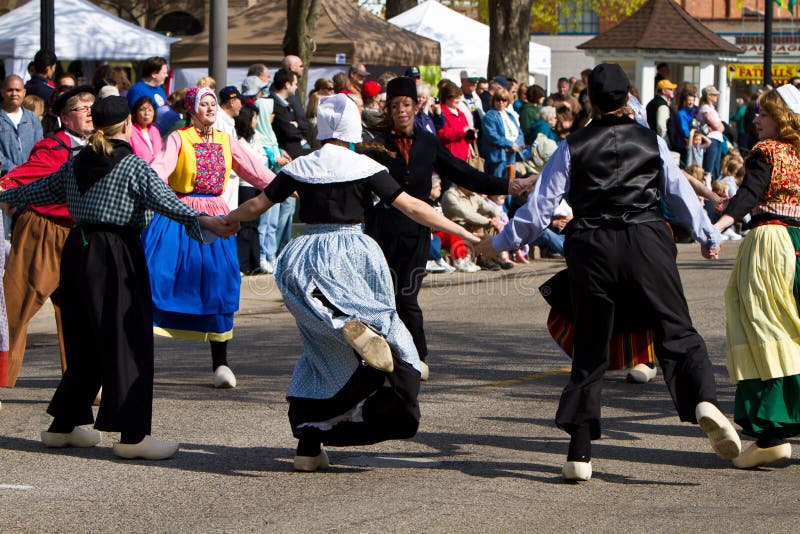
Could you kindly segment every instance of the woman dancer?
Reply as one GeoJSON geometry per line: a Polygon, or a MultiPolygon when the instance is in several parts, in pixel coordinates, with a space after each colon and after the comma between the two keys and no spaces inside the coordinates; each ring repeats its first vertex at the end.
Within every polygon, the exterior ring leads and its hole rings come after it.
{"type": "Polygon", "coordinates": [[[265,192],[231,212],[226,219],[232,222],[252,220],[296,191],[300,199],[300,219],[311,225],[307,233],[292,240],[278,259],[275,279],[300,330],[304,351],[295,368],[287,396],[290,404],[289,417],[293,433],[299,440],[294,466],[299,471],[314,471],[328,466],[328,457],[320,445],[341,446],[370,444],[389,439],[411,438],[416,432],[420,415],[417,398],[422,367],[412,339],[396,312],[389,268],[377,244],[361,230],[366,210],[372,206],[373,193],[423,226],[450,232],[473,244],[478,238],[439,214],[427,204],[407,194],[383,166],[350,150],[350,146],[361,141],[361,122],[357,107],[344,93],[322,99],[318,111],[318,139],[323,142],[322,148],[285,166],[265,192]]]}
{"type": "MultiPolygon", "coordinates": [[[[387,113],[381,141],[374,147],[366,147],[366,154],[385,167],[406,193],[423,201],[430,196],[433,172],[437,172],[444,182],[451,181],[477,193],[518,195],[532,187],[534,179],[530,178],[509,181],[480,172],[451,154],[435,136],[416,129],[413,122],[417,100],[415,79],[399,77],[387,82],[387,113]]],[[[389,265],[395,286],[397,312],[413,337],[420,359],[425,362],[428,352],[423,325],[423,316],[417,299],[429,252],[431,231],[427,226],[416,222],[394,207],[385,203],[379,203],[367,211],[365,228],[367,234],[376,240],[383,251],[389,265]]]]}
{"type": "Polygon", "coordinates": [[[149,223],[153,210],[173,219],[195,240],[201,241],[201,226],[226,236],[236,230],[236,225],[226,226],[221,219],[206,216],[180,202],[169,188],[141,158],[133,154],[129,141],[133,129],[125,97],[111,96],[93,103],[92,116],[96,131],[90,138],[90,146],[47,178],[0,194],[0,201],[20,205],[42,205],[66,202],[70,215],[77,223],[69,233],[63,250],[60,277],[67,368],[48,408],[54,419],[49,429],[40,435],[47,447],[92,447],[100,441],[100,432],[80,427],[93,422],[92,403],[102,385],[104,389],[95,425],[96,429],[121,433],[120,442],[114,445],[114,453],[122,458],[166,459],[177,453],[178,444],[158,440],[150,435],[153,391],[153,359],[152,302],[148,275],[140,238],[141,229],[149,223]]]}
{"type": "Polygon", "coordinates": [[[724,229],[751,212],[750,231],[742,242],[725,295],[726,303],[728,348],[727,363],[731,379],[736,385],[734,418],[746,434],[757,439],[733,462],[738,468],[749,468],[791,458],[791,446],[785,439],[800,434],[800,317],[798,310],[800,291],[797,254],[800,249],[800,100],[800,91],[792,85],[784,85],[763,95],[758,104],[759,110],[754,122],[760,140],[752,149],[746,163],[746,174],[740,188],[715,226],[724,229]]]}
{"type": "MultiPolygon", "coordinates": [[[[164,336],[209,341],[211,346],[214,388],[231,388],[236,386],[236,378],[227,363],[227,342],[232,338],[233,316],[239,305],[240,275],[235,240],[218,240],[206,247],[187,238],[178,224],[157,214],[142,238],[150,274],[154,305],[154,325],[156,333],[164,336]]],[[[222,196],[231,168],[241,178],[263,189],[275,175],[265,167],[265,162],[228,135],[212,127],[217,114],[217,101],[213,90],[202,87],[193,87],[186,92],[185,105],[191,125],[170,134],[162,151],[151,165],[188,206],[212,215],[226,215],[229,210],[222,196]]]]}

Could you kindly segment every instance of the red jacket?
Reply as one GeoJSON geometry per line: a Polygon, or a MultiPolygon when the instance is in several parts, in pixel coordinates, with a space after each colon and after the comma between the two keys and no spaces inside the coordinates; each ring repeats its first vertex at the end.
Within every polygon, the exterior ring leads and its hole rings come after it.
{"type": "Polygon", "coordinates": [[[456,157],[462,160],[466,161],[470,153],[470,148],[468,143],[465,139],[465,129],[469,124],[465,114],[459,109],[455,115],[447,106],[442,106],[442,112],[445,119],[445,126],[437,132],[438,137],[449,151],[456,157]]]}
{"type": "MultiPolygon", "coordinates": [[[[55,172],[70,158],[70,140],[65,131],[59,131],[53,135],[62,141],[66,146],[61,145],[58,141],[49,136],[38,142],[33,147],[28,161],[14,168],[0,179],[0,189],[10,189],[34,182],[55,172]]],[[[71,226],[75,224],[68,212],[66,204],[50,204],[52,205],[34,206],[28,207],[33,211],[60,224],[71,226]]]]}

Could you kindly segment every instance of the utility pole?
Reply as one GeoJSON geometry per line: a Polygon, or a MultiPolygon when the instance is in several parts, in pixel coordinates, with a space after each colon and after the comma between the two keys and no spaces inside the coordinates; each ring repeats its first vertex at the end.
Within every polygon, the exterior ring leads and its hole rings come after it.
{"type": "Polygon", "coordinates": [[[209,65],[209,75],[216,80],[218,89],[227,86],[228,40],[228,0],[211,0],[210,22],[209,65]]]}
{"type": "Polygon", "coordinates": [[[771,86],[773,82],[771,73],[772,67],[772,45],[773,41],[772,36],[773,8],[773,0],[766,0],[765,5],[764,34],[764,63],[763,84],[771,86]]]}
{"type": "Polygon", "coordinates": [[[54,0],[40,0],[40,49],[55,52],[55,38],[54,15],[54,0]]]}

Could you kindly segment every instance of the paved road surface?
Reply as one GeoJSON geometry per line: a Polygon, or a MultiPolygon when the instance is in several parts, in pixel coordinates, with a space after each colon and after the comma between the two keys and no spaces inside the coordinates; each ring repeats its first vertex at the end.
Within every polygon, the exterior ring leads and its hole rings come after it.
{"type": "MultiPolygon", "coordinates": [[[[110,448],[117,435],[105,435],[99,447],[88,450],[49,450],[40,445],[38,433],[50,423],[44,409],[59,379],[52,322],[45,312],[34,321],[28,354],[17,388],[0,390],[0,466],[0,532],[298,532],[321,531],[361,532],[680,531],[793,531],[800,517],[797,460],[775,469],[739,471],[715,457],[700,429],[678,422],[660,375],[651,385],[627,385],[621,373],[610,374],[605,382],[603,439],[594,445],[594,478],[579,486],[562,483],[560,473],[568,438],[551,424],[568,363],[556,350],[545,329],[546,306],[534,289],[564,263],[541,261],[506,273],[429,276],[422,296],[431,348],[431,380],[422,386],[422,428],[413,440],[331,451],[332,470],[306,475],[291,471],[294,442],[288,427],[284,394],[298,350],[298,334],[269,276],[246,279],[230,360],[241,385],[235,390],[219,391],[212,388],[208,348],[200,343],[158,339],[153,434],[183,443],[176,459],[154,463],[116,460],[110,448]]],[[[734,393],[724,369],[724,313],[722,297],[736,247],[726,246],[721,262],[704,262],[696,246],[681,244],[679,261],[693,317],[713,356],[722,408],[730,415],[734,393]]]]}

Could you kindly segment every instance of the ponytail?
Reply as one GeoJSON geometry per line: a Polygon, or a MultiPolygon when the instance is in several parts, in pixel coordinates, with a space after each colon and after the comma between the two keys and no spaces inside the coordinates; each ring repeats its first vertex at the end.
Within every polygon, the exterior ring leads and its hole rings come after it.
{"type": "Polygon", "coordinates": [[[127,119],[119,123],[112,125],[97,128],[94,133],[92,133],[87,142],[91,145],[93,151],[98,154],[106,157],[110,157],[113,151],[113,147],[108,139],[113,136],[119,133],[127,122],[129,122],[129,117],[127,119]]]}

